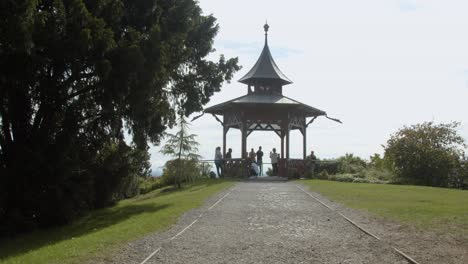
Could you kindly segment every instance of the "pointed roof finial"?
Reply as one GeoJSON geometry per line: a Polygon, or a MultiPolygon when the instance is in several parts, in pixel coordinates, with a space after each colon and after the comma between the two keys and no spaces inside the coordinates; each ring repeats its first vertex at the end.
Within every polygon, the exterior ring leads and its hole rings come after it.
{"type": "Polygon", "coordinates": [[[264,26],[265,34],[265,45],[267,45],[268,41],[268,34],[269,26],[267,22],[267,20],[264,26]]]}

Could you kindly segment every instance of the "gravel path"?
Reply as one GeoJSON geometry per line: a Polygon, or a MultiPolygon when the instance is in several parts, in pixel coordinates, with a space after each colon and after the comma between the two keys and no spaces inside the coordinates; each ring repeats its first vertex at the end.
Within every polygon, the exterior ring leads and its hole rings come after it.
{"type": "Polygon", "coordinates": [[[386,244],[369,237],[353,226],[336,213],[327,209],[298,188],[298,184],[291,182],[243,182],[211,199],[202,207],[186,214],[168,231],[151,235],[131,243],[111,259],[101,260],[102,263],[140,263],[157,249],[161,249],[145,263],[407,263],[386,244]],[[183,233],[176,235],[185,229],[183,233]]]}

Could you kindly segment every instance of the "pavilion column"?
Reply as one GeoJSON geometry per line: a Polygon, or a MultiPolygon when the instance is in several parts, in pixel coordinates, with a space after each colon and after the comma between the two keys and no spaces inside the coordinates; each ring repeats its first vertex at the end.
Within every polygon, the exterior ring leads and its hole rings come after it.
{"type": "Polygon", "coordinates": [[[226,139],[227,133],[229,129],[229,127],[223,126],[223,157],[225,157],[226,153],[226,139]]]}
{"type": "Polygon", "coordinates": [[[284,147],[284,143],[285,133],[283,129],[281,131],[281,158],[284,159],[285,157],[284,147]]]}
{"type": "Polygon", "coordinates": [[[303,132],[303,159],[305,160],[307,156],[307,139],[306,128],[304,125],[303,132]]]}
{"type": "Polygon", "coordinates": [[[290,157],[290,131],[289,122],[286,128],[286,159],[289,159],[290,157]]]}
{"type": "Polygon", "coordinates": [[[241,129],[241,138],[242,142],[241,147],[241,157],[243,158],[247,158],[247,145],[246,147],[247,141],[247,127],[246,120],[244,119],[242,120],[241,129]]]}

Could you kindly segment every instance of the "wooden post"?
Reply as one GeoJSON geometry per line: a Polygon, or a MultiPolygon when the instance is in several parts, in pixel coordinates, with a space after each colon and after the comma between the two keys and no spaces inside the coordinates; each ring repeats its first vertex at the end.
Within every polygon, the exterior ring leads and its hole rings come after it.
{"type": "Polygon", "coordinates": [[[229,129],[229,127],[223,126],[223,157],[225,157],[226,153],[226,139],[227,133],[229,129]]]}
{"type": "Polygon", "coordinates": [[[304,125],[303,132],[303,159],[305,160],[307,156],[307,141],[306,128],[304,125]]]}
{"type": "Polygon", "coordinates": [[[241,152],[242,150],[241,157],[243,158],[247,158],[247,149],[246,145],[247,141],[247,126],[246,121],[243,117],[242,121],[241,130],[241,137],[242,143],[241,152]]]}
{"type": "Polygon", "coordinates": [[[290,157],[290,131],[289,122],[288,122],[286,130],[286,159],[289,159],[290,157]]]}
{"type": "Polygon", "coordinates": [[[281,131],[281,158],[283,159],[285,158],[284,145],[284,141],[285,133],[283,129],[281,131]]]}

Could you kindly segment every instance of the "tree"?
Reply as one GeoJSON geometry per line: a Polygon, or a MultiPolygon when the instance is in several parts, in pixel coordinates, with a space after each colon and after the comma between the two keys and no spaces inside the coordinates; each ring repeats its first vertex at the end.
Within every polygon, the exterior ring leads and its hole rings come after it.
{"type": "Polygon", "coordinates": [[[466,146],[463,138],[458,134],[456,128],[460,125],[457,122],[436,124],[432,122],[427,122],[408,127],[404,127],[391,136],[385,147],[385,159],[389,160],[398,177],[404,182],[421,185],[447,187],[448,185],[450,176],[453,172],[460,164],[466,146]]]}
{"type": "Polygon", "coordinates": [[[355,156],[351,153],[346,153],[345,155],[340,157],[337,159],[338,165],[338,173],[356,173],[361,171],[366,168],[366,163],[364,160],[357,156],[355,156]]]}
{"type": "Polygon", "coordinates": [[[181,188],[182,176],[189,171],[187,167],[197,167],[193,166],[200,157],[198,154],[198,147],[199,143],[195,140],[196,134],[189,134],[189,125],[184,115],[181,115],[178,120],[178,132],[175,134],[166,133],[165,136],[168,140],[161,150],[161,153],[168,155],[174,158],[176,160],[171,161],[173,166],[171,166],[172,172],[166,170],[166,173],[173,173],[174,179],[174,184],[179,188],[181,188]]]}
{"type": "Polygon", "coordinates": [[[380,155],[380,154],[375,153],[371,156],[370,157],[369,166],[378,169],[383,169],[385,165],[385,161],[384,160],[380,155]]]}
{"type": "Polygon", "coordinates": [[[107,175],[100,175],[103,164],[100,157],[114,144],[120,148],[116,155],[124,155],[116,160],[131,158],[125,150],[124,131],[131,133],[133,143],[130,148],[145,152],[149,142],[158,144],[165,129],[175,124],[175,109],[170,99],[174,97],[186,115],[201,110],[215,92],[219,91],[223,82],[231,79],[234,72],[238,70],[237,59],[226,60],[222,55],[217,62],[208,60],[218,28],[215,17],[203,14],[195,0],[149,0],[145,1],[123,0],[16,0],[0,2],[0,227],[8,232],[67,222],[83,211],[108,202],[97,200],[112,195],[100,196],[101,186],[111,193],[117,191],[123,178],[115,170],[103,170],[107,175]],[[112,185],[98,184],[104,176],[106,181],[117,181],[112,185]]]}

